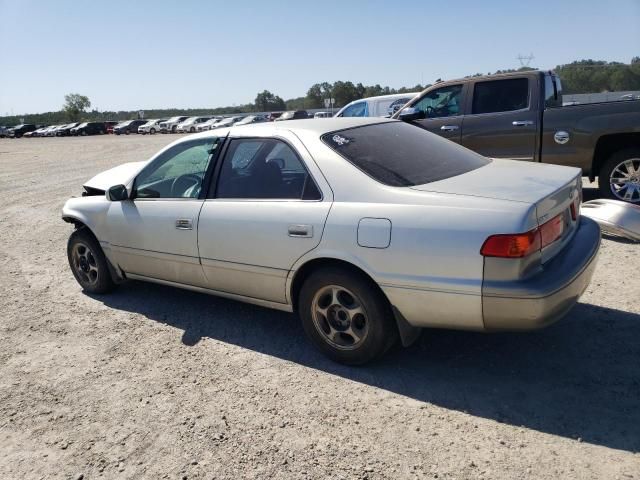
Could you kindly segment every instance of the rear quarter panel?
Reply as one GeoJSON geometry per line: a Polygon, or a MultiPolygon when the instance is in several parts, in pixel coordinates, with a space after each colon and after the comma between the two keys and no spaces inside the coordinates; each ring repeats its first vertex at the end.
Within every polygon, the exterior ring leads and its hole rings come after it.
{"type": "Polygon", "coordinates": [[[367,272],[380,286],[391,302],[413,326],[438,327],[468,329],[483,329],[481,297],[483,273],[483,258],[479,252],[484,240],[493,233],[518,231],[532,206],[527,204],[465,197],[454,195],[432,194],[388,187],[393,193],[382,187],[379,201],[362,202],[341,201],[338,193],[329,214],[321,242],[318,247],[298,261],[294,270],[313,258],[337,258],[353,264],[367,272]],[[374,248],[358,245],[358,224],[364,218],[388,219],[391,223],[391,239],[387,248],[374,248]]]}

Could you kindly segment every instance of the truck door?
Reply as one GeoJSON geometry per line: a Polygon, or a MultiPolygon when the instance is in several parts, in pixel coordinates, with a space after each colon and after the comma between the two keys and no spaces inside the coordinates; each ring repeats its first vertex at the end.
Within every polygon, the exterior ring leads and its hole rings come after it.
{"type": "Polygon", "coordinates": [[[469,85],[469,90],[472,97],[469,109],[463,120],[461,142],[463,146],[489,157],[532,161],[536,160],[537,142],[539,133],[538,90],[536,78],[522,77],[485,81],[478,81],[469,85]]]}
{"type": "Polygon", "coordinates": [[[432,90],[427,93],[419,100],[411,106],[415,109],[424,113],[425,118],[412,121],[413,124],[453,141],[459,143],[461,138],[462,123],[463,117],[463,101],[466,88],[465,84],[454,84],[445,86],[432,90]]]}

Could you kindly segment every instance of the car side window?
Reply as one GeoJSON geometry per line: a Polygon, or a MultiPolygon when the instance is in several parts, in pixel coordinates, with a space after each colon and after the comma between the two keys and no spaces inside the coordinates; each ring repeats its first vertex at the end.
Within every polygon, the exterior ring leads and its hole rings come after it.
{"type": "Polygon", "coordinates": [[[202,183],[211,157],[218,144],[218,138],[204,138],[180,143],[165,151],[141,171],[136,178],[134,186],[134,198],[198,198],[202,187],[202,183]]]}
{"type": "Polygon", "coordinates": [[[341,117],[366,117],[368,111],[366,102],[358,102],[348,107],[342,112],[341,117]]]}
{"type": "Polygon", "coordinates": [[[460,115],[462,112],[462,85],[452,85],[433,90],[429,92],[416,103],[412,106],[417,110],[421,111],[425,113],[426,118],[433,118],[446,117],[460,115]]]}
{"type": "Polygon", "coordinates": [[[297,154],[287,143],[274,139],[235,139],[231,141],[221,167],[218,180],[216,198],[249,199],[284,199],[317,200],[321,198],[320,192],[297,154]]]}
{"type": "Polygon", "coordinates": [[[527,77],[512,79],[496,80],[476,83],[474,87],[472,114],[492,113],[513,111],[527,108],[529,99],[529,86],[527,77]]]}

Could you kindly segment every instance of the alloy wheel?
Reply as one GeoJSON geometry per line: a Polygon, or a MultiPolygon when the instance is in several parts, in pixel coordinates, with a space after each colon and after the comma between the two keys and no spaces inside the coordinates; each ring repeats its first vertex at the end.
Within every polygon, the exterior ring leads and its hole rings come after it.
{"type": "Polygon", "coordinates": [[[629,202],[636,203],[640,203],[640,158],[631,158],[620,162],[612,171],[610,175],[610,187],[612,192],[618,199],[629,202]]]}
{"type": "Polygon", "coordinates": [[[335,348],[343,350],[353,350],[358,348],[365,340],[369,331],[369,323],[366,311],[360,299],[351,291],[341,286],[335,285],[328,285],[318,290],[314,296],[311,307],[314,326],[327,343],[335,348]]]}
{"type": "Polygon", "coordinates": [[[73,246],[72,257],[73,267],[79,278],[88,285],[94,285],[98,282],[99,272],[98,264],[94,254],[88,245],[82,242],[78,242],[73,246]]]}

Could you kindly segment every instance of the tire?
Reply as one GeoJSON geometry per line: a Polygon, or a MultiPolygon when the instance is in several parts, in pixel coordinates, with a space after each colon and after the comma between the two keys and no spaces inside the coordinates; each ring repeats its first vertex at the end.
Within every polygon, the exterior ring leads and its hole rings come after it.
{"type": "Polygon", "coordinates": [[[177,126],[175,124],[173,127],[172,125],[171,132],[172,133],[176,133],[177,126]]]}
{"type": "Polygon", "coordinates": [[[193,127],[190,128],[190,133],[194,133],[195,132],[195,128],[193,127]]]}
{"type": "Polygon", "coordinates": [[[598,178],[601,197],[624,201],[634,204],[640,205],[640,147],[632,147],[613,153],[601,167],[598,178]],[[611,182],[612,178],[617,179],[615,184],[611,182]]]}
{"type": "Polygon", "coordinates": [[[129,129],[126,129],[125,132],[126,135],[129,135],[131,133],[129,129]]]}
{"type": "Polygon", "coordinates": [[[112,280],[107,261],[101,248],[98,242],[90,231],[85,228],[78,228],[70,235],[67,246],[67,254],[70,267],[75,278],[85,292],[100,294],[108,293],[114,289],[116,285],[112,280]]]}
{"type": "Polygon", "coordinates": [[[152,135],[156,133],[156,130],[153,128],[151,128],[149,132],[151,136],[152,135]]]}
{"type": "Polygon", "coordinates": [[[389,303],[376,285],[368,278],[362,274],[335,267],[328,267],[313,272],[305,281],[301,289],[298,301],[298,311],[305,332],[315,346],[328,357],[336,362],[351,365],[361,365],[381,357],[398,340],[398,333],[389,303]]]}

